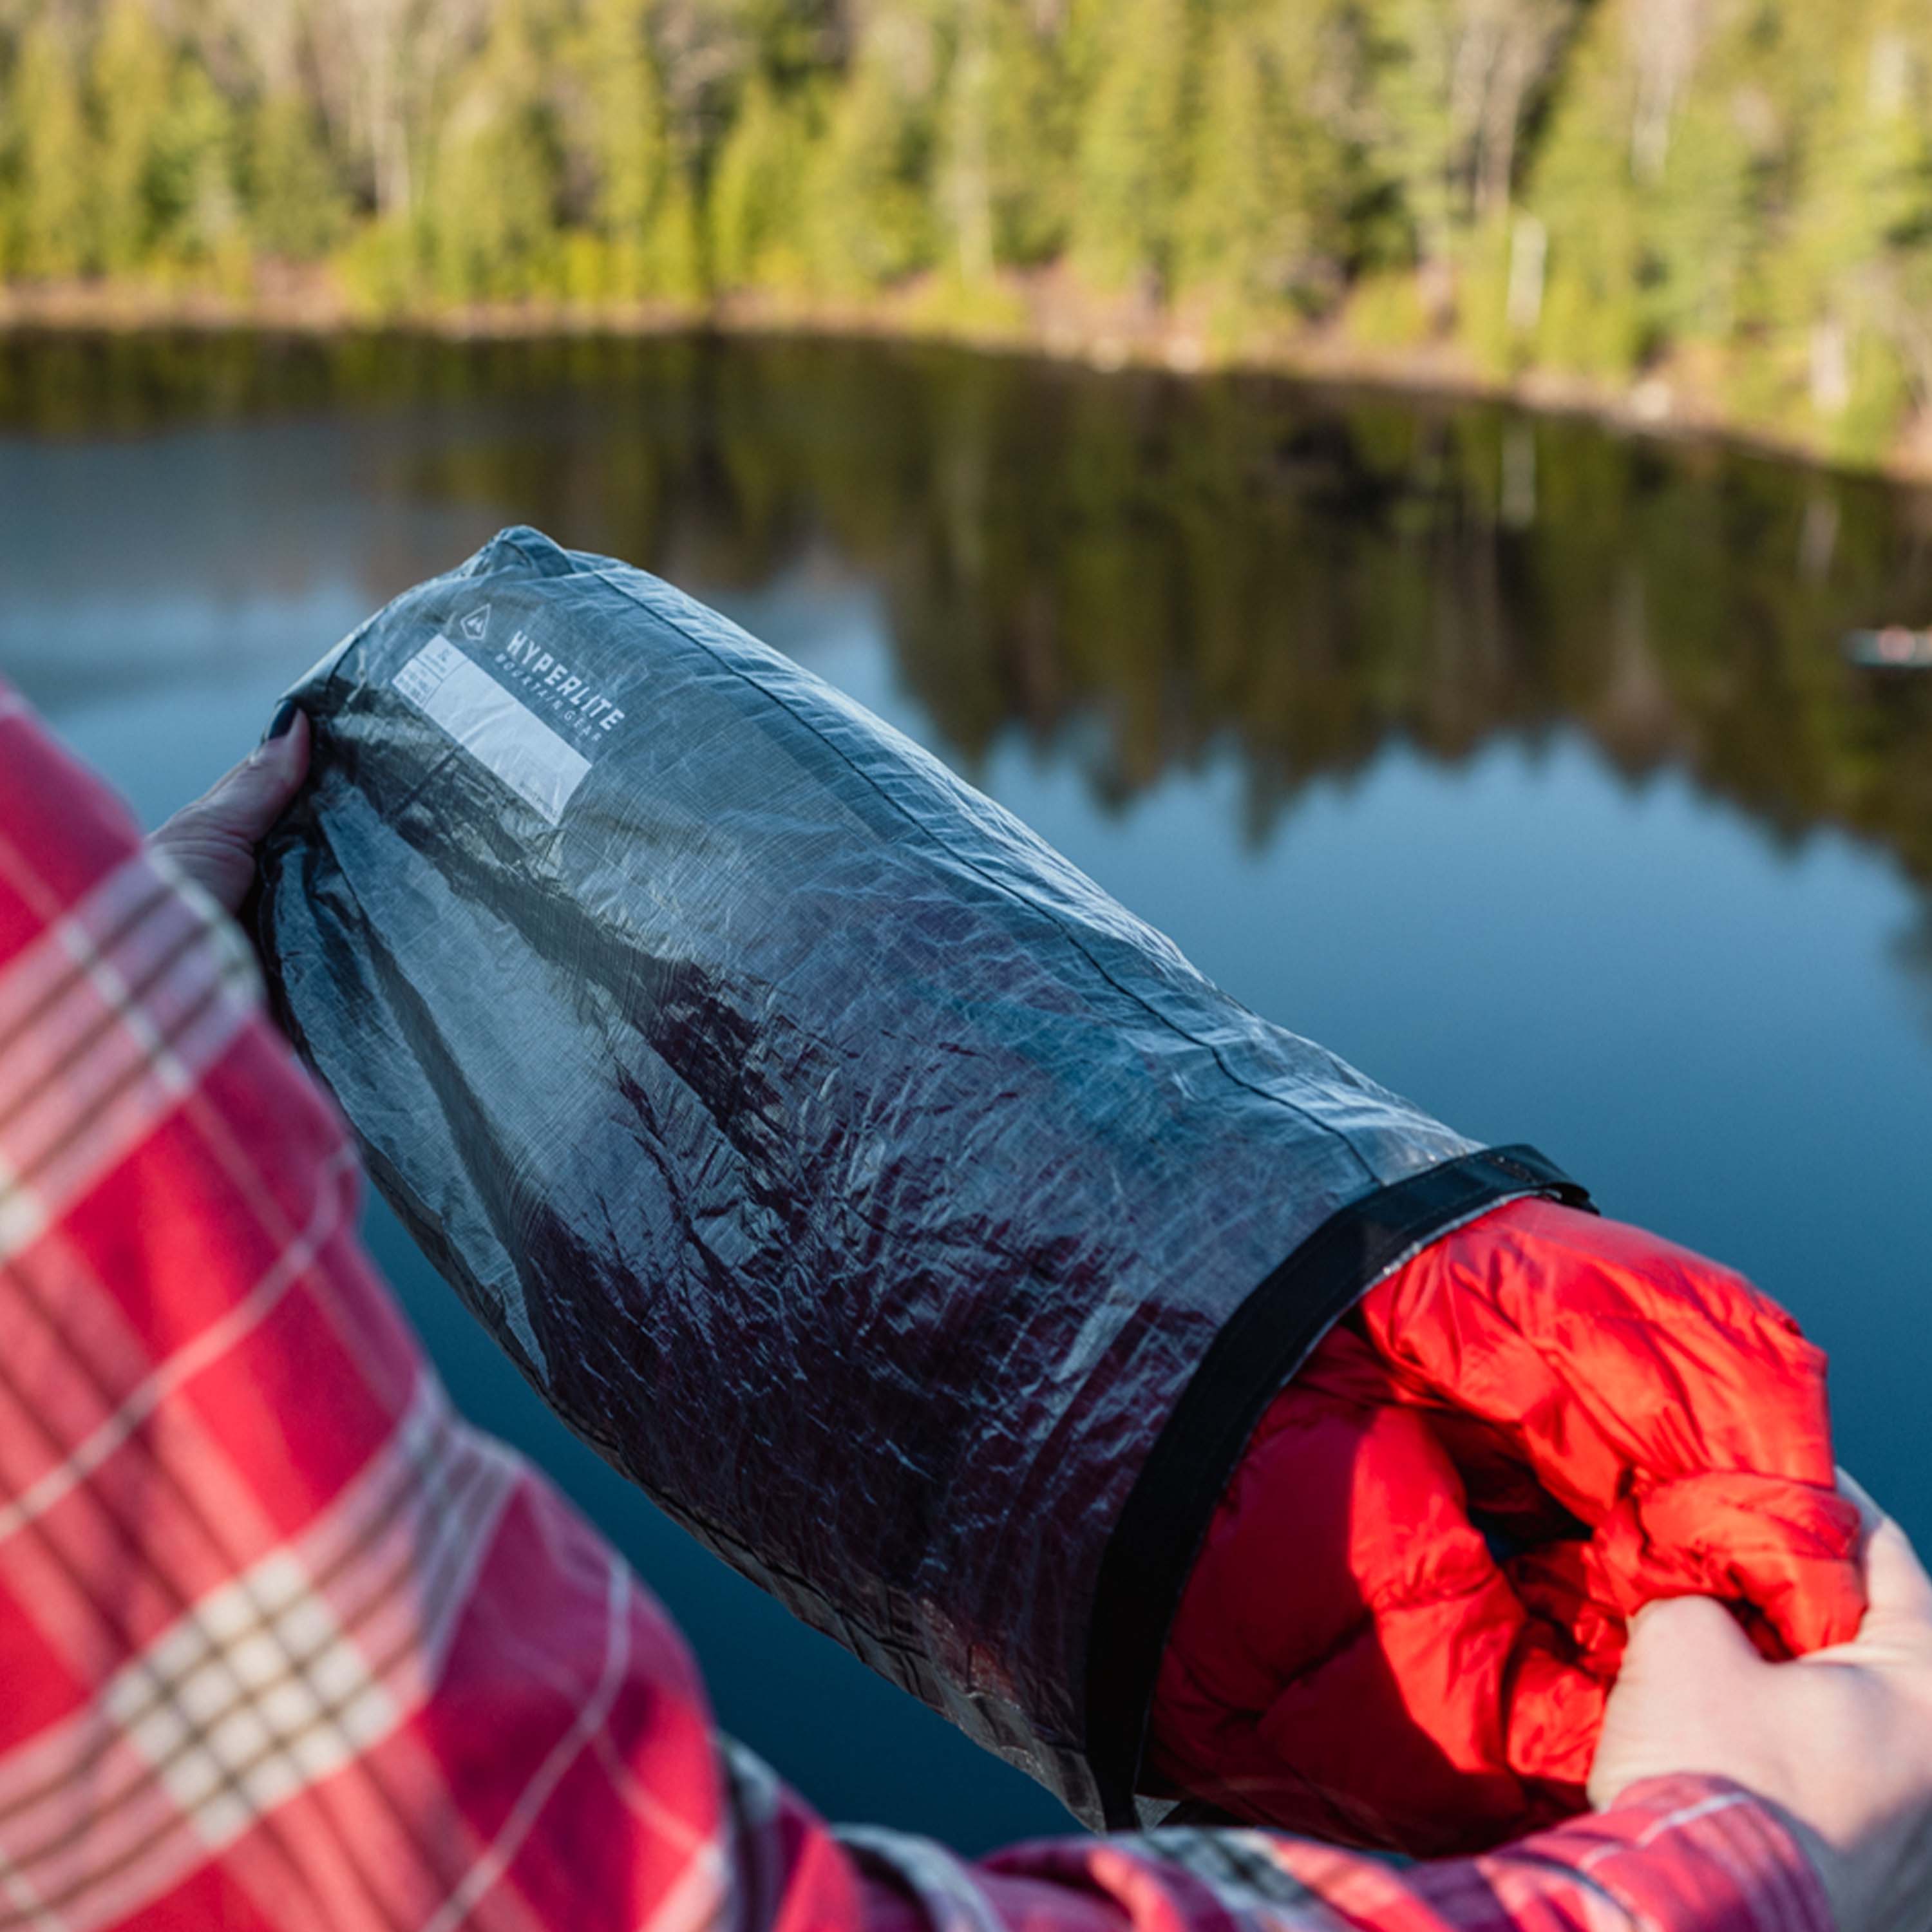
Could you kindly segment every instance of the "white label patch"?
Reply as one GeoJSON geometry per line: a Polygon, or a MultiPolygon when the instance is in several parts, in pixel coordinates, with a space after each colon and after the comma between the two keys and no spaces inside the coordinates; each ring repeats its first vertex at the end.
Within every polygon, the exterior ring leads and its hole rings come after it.
{"type": "Polygon", "coordinates": [[[550,821],[557,824],[567,802],[590,769],[589,761],[484,670],[440,635],[416,655],[393,678],[394,688],[550,821]]]}

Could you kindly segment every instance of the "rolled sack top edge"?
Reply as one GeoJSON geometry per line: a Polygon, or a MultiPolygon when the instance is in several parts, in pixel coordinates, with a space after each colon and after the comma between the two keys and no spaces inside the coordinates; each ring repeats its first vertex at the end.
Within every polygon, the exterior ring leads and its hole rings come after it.
{"type": "Polygon", "coordinates": [[[1369,1290],[1432,1242],[1509,1201],[1538,1194],[1594,1213],[1588,1192],[1530,1144],[1511,1142],[1450,1159],[1348,1202],[1310,1234],[1232,1312],[1183,1388],[1143,1462],[1102,1553],[1089,1628],[1082,1746],[1098,1796],[1098,1816],[1085,1822],[1117,1829],[1140,1826],[1136,1803],[1156,1672],[1180,1598],[1217,1504],[1264,1411],[1328,1332],[1369,1290]]]}

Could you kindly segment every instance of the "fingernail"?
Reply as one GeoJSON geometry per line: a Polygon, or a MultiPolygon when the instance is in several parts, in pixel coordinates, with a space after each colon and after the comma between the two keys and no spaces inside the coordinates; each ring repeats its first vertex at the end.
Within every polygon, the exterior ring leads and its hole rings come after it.
{"type": "Polygon", "coordinates": [[[276,712],[266,734],[264,742],[278,738],[290,732],[299,708],[292,699],[284,700],[276,712]]]}

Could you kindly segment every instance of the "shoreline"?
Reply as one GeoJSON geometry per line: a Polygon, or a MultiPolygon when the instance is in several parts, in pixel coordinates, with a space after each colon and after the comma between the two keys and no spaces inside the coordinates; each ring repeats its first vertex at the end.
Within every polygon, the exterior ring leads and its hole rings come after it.
{"type": "Polygon", "coordinates": [[[1826,471],[1921,488],[1932,484],[1932,436],[1906,439],[1886,457],[1855,461],[1821,449],[1816,439],[1736,419],[1657,372],[1624,388],[1584,376],[1537,370],[1502,376],[1484,370],[1453,342],[1388,349],[1361,341],[1332,324],[1219,343],[1203,317],[1164,309],[1063,298],[1050,274],[1028,284],[1003,285],[979,315],[940,303],[924,290],[857,303],[748,295],[692,304],[586,304],[545,298],[370,314],[307,277],[237,297],[210,290],[112,284],[0,285],[0,340],[38,334],[258,333],[320,340],[394,334],[459,342],[566,338],[647,338],[685,333],[838,338],[950,345],[986,353],[1036,356],[1108,372],[1150,368],[1180,377],[1240,374],[1508,405],[1536,414],[1585,418],[1616,431],[1677,442],[1714,442],[1826,471]]]}

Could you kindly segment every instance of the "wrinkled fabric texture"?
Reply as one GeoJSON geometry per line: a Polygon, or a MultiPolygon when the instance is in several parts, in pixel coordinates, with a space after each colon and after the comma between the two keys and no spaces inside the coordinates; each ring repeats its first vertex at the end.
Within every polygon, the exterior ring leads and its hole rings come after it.
{"type": "Polygon", "coordinates": [[[1315,1046],[1250,1014],[998,806],[824,683],[658,579],[520,529],[380,612],[294,689],[315,727],[313,782],[266,845],[256,927],[285,1025],[352,1123],[370,1172],[429,1255],[562,1417],[696,1534],[812,1623],[1044,1781],[1090,1820],[1103,1809],[1086,1748],[1088,1648],[1102,1555],[1165,1422],[1232,1312],[1331,1216],[1475,1153],[1474,1145],[1315,1046]]]}
{"type": "Polygon", "coordinates": [[[1626,1617],[1650,1600],[1695,1592],[1731,1601],[1766,1652],[1785,1656],[1850,1638],[1863,1612],[1856,1510],[1835,1492],[1822,1357],[1786,1316],[1736,1274],[1652,1235],[1540,1200],[1510,1203],[1443,1238],[1371,1290],[1271,1404],[1217,1510],[1183,1597],[1156,1688],[1150,1766],[1156,1778],[1236,1816],[1364,1844],[1441,1853],[1496,1842],[1580,1808],[1605,1696],[1620,1663],[1626,1617]]]}
{"type": "Polygon", "coordinates": [[[0,1928],[116,1932],[626,1932],[716,1925],[756,1932],[1832,1932],[1822,1886],[1785,1826],[1745,1791],[1712,1780],[1649,1780],[1604,1814],[1485,1858],[1407,1869],[1269,1833],[1193,1832],[1040,1843],[971,1864],[931,1840],[862,1827],[836,1834],[755,1756],[719,1736],[679,1634],[614,1552],[521,1458],[460,1422],[356,1238],[356,1176],[340,1124],[267,1022],[240,935],[206,896],[142,847],[126,812],[53,744],[0,682],[0,1928]]]}

